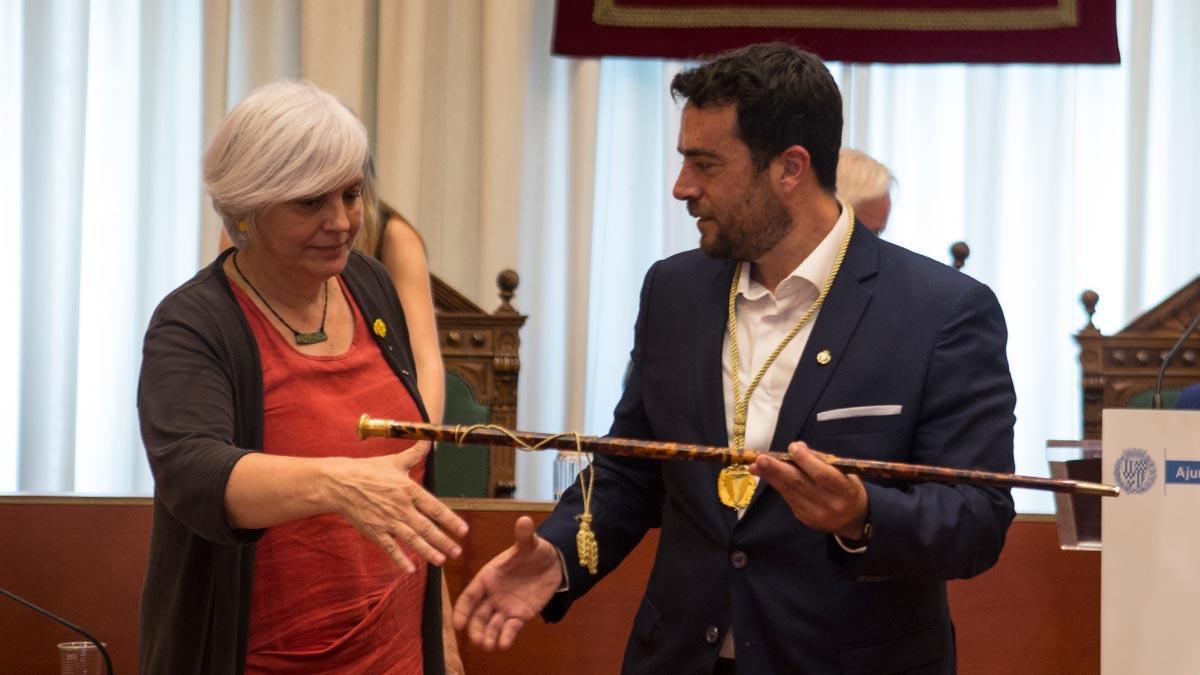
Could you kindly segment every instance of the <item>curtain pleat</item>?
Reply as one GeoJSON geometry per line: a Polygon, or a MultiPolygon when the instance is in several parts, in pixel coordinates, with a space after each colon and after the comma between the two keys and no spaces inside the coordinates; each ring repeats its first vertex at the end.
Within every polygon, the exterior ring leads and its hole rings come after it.
{"type": "Polygon", "coordinates": [[[11,345],[22,355],[19,375],[18,486],[24,490],[53,491],[73,490],[77,364],[79,325],[81,235],[87,88],[79,85],[88,78],[89,8],[86,0],[55,0],[24,5],[22,114],[20,287],[22,296],[18,343],[11,345]]]}

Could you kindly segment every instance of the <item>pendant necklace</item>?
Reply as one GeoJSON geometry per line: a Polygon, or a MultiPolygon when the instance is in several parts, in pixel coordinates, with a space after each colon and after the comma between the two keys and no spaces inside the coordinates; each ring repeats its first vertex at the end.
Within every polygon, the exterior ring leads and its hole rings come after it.
{"type": "Polygon", "coordinates": [[[300,332],[290,325],[270,304],[267,300],[250,281],[238,264],[238,253],[235,252],[232,257],[233,264],[238,273],[248,286],[274,316],[289,330],[293,333],[295,342],[299,345],[309,345],[321,343],[327,340],[327,336],[324,330],[328,306],[328,280],[324,285],[324,303],[320,327],[315,332],[300,332]]]}
{"type": "MultiPolygon", "coordinates": [[[[843,208],[847,211],[848,225],[833,265],[817,298],[767,358],[747,387],[743,395],[740,379],[740,358],[737,334],[736,301],[742,263],[738,262],[733,274],[728,303],[728,329],[730,340],[731,379],[734,410],[730,447],[738,452],[744,449],[748,406],[752,394],[772,364],[791,341],[813,317],[823,304],[839,271],[847,250],[854,227],[855,217],[852,207],[843,202],[843,208]]],[[[724,467],[718,475],[717,488],[719,499],[726,506],[736,509],[745,509],[751,503],[759,479],[748,472],[748,464],[740,463],[724,467]]]]}

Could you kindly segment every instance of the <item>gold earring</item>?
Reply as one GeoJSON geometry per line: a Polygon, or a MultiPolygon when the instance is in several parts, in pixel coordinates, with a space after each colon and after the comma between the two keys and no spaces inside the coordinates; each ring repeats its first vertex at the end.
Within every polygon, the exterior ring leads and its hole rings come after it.
{"type": "Polygon", "coordinates": [[[238,230],[242,232],[246,232],[248,228],[248,224],[245,220],[241,220],[237,225],[238,230]]]}

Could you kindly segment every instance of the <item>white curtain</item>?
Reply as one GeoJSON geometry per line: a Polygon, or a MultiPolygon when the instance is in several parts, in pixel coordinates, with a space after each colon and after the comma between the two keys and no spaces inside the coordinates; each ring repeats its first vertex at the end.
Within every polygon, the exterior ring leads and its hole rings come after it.
{"type": "MultiPolygon", "coordinates": [[[[305,77],[336,93],[362,116],[373,134],[382,196],[410,217],[428,242],[432,270],[487,309],[496,306],[495,274],[509,266],[523,276],[515,304],[531,318],[523,330],[519,426],[535,430],[606,431],[626,366],[641,279],[651,261],[695,245],[695,226],[669,194],[676,169],[677,110],[666,89],[679,63],[630,59],[570,60],[549,56],[553,0],[206,0],[203,4],[67,0],[0,0],[0,226],[16,256],[1,272],[0,290],[18,327],[8,332],[0,363],[0,490],[149,491],[133,408],[141,334],[156,301],[215,254],[218,224],[200,194],[199,154],[216,123],[252,87],[282,77],[305,77]]],[[[847,99],[845,144],[866,150],[891,166],[899,178],[895,211],[886,238],[943,261],[950,242],[965,239],[973,249],[965,271],[996,288],[1010,323],[1009,354],[1018,390],[1018,470],[1044,475],[1043,440],[1080,435],[1077,352],[1070,335],[1085,322],[1077,294],[1089,286],[1102,294],[1096,324],[1110,333],[1200,272],[1200,230],[1172,211],[1200,180],[1200,141],[1194,120],[1200,110],[1200,9],[1188,0],[1125,1],[1119,4],[1123,66],[832,66],[847,99]]],[[[523,454],[518,461],[518,497],[550,496],[550,457],[523,454]]],[[[1022,511],[1047,511],[1050,503],[1043,495],[1019,495],[1022,511]]]]}
{"type": "Polygon", "coordinates": [[[3,0],[0,4],[0,195],[4,238],[11,252],[0,276],[11,328],[4,332],[0,408],[0,490],[138,493],[150,490],[149,474],[141,455],[134,405],[141,336],[153,308],[165,293],[192,273],[195,262],[199,131],[199,14],[192,3],[144,3],[131,0],[3,0]]]}

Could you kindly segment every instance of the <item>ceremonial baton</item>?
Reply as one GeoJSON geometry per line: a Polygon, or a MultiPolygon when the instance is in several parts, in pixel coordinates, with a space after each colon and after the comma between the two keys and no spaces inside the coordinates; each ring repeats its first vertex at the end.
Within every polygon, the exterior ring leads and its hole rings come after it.
{"type": "MultiPolygon", "coordinates": [[[[491,425],[453,426],[372,418],[364,413],[358,424],[358,438],[381,437],[506,447],[516,446],[531,450],[558,449],[649,459],[706,461],[726,465],[752,463],[761,454],[786,462],[792,461],[788,453],[747,450],[708,446],[621,438],[511,431],[491,425]]],[[[978,470],[952,468],[896,462],[848,458],[812,451],[817,458],[845,473],[866,477],[921,482],[955,483],[1029,489],[1084,495],[1118,496],[1121,491],[1116,486],[1076,480],[1054,479],[978,470]]]]}

